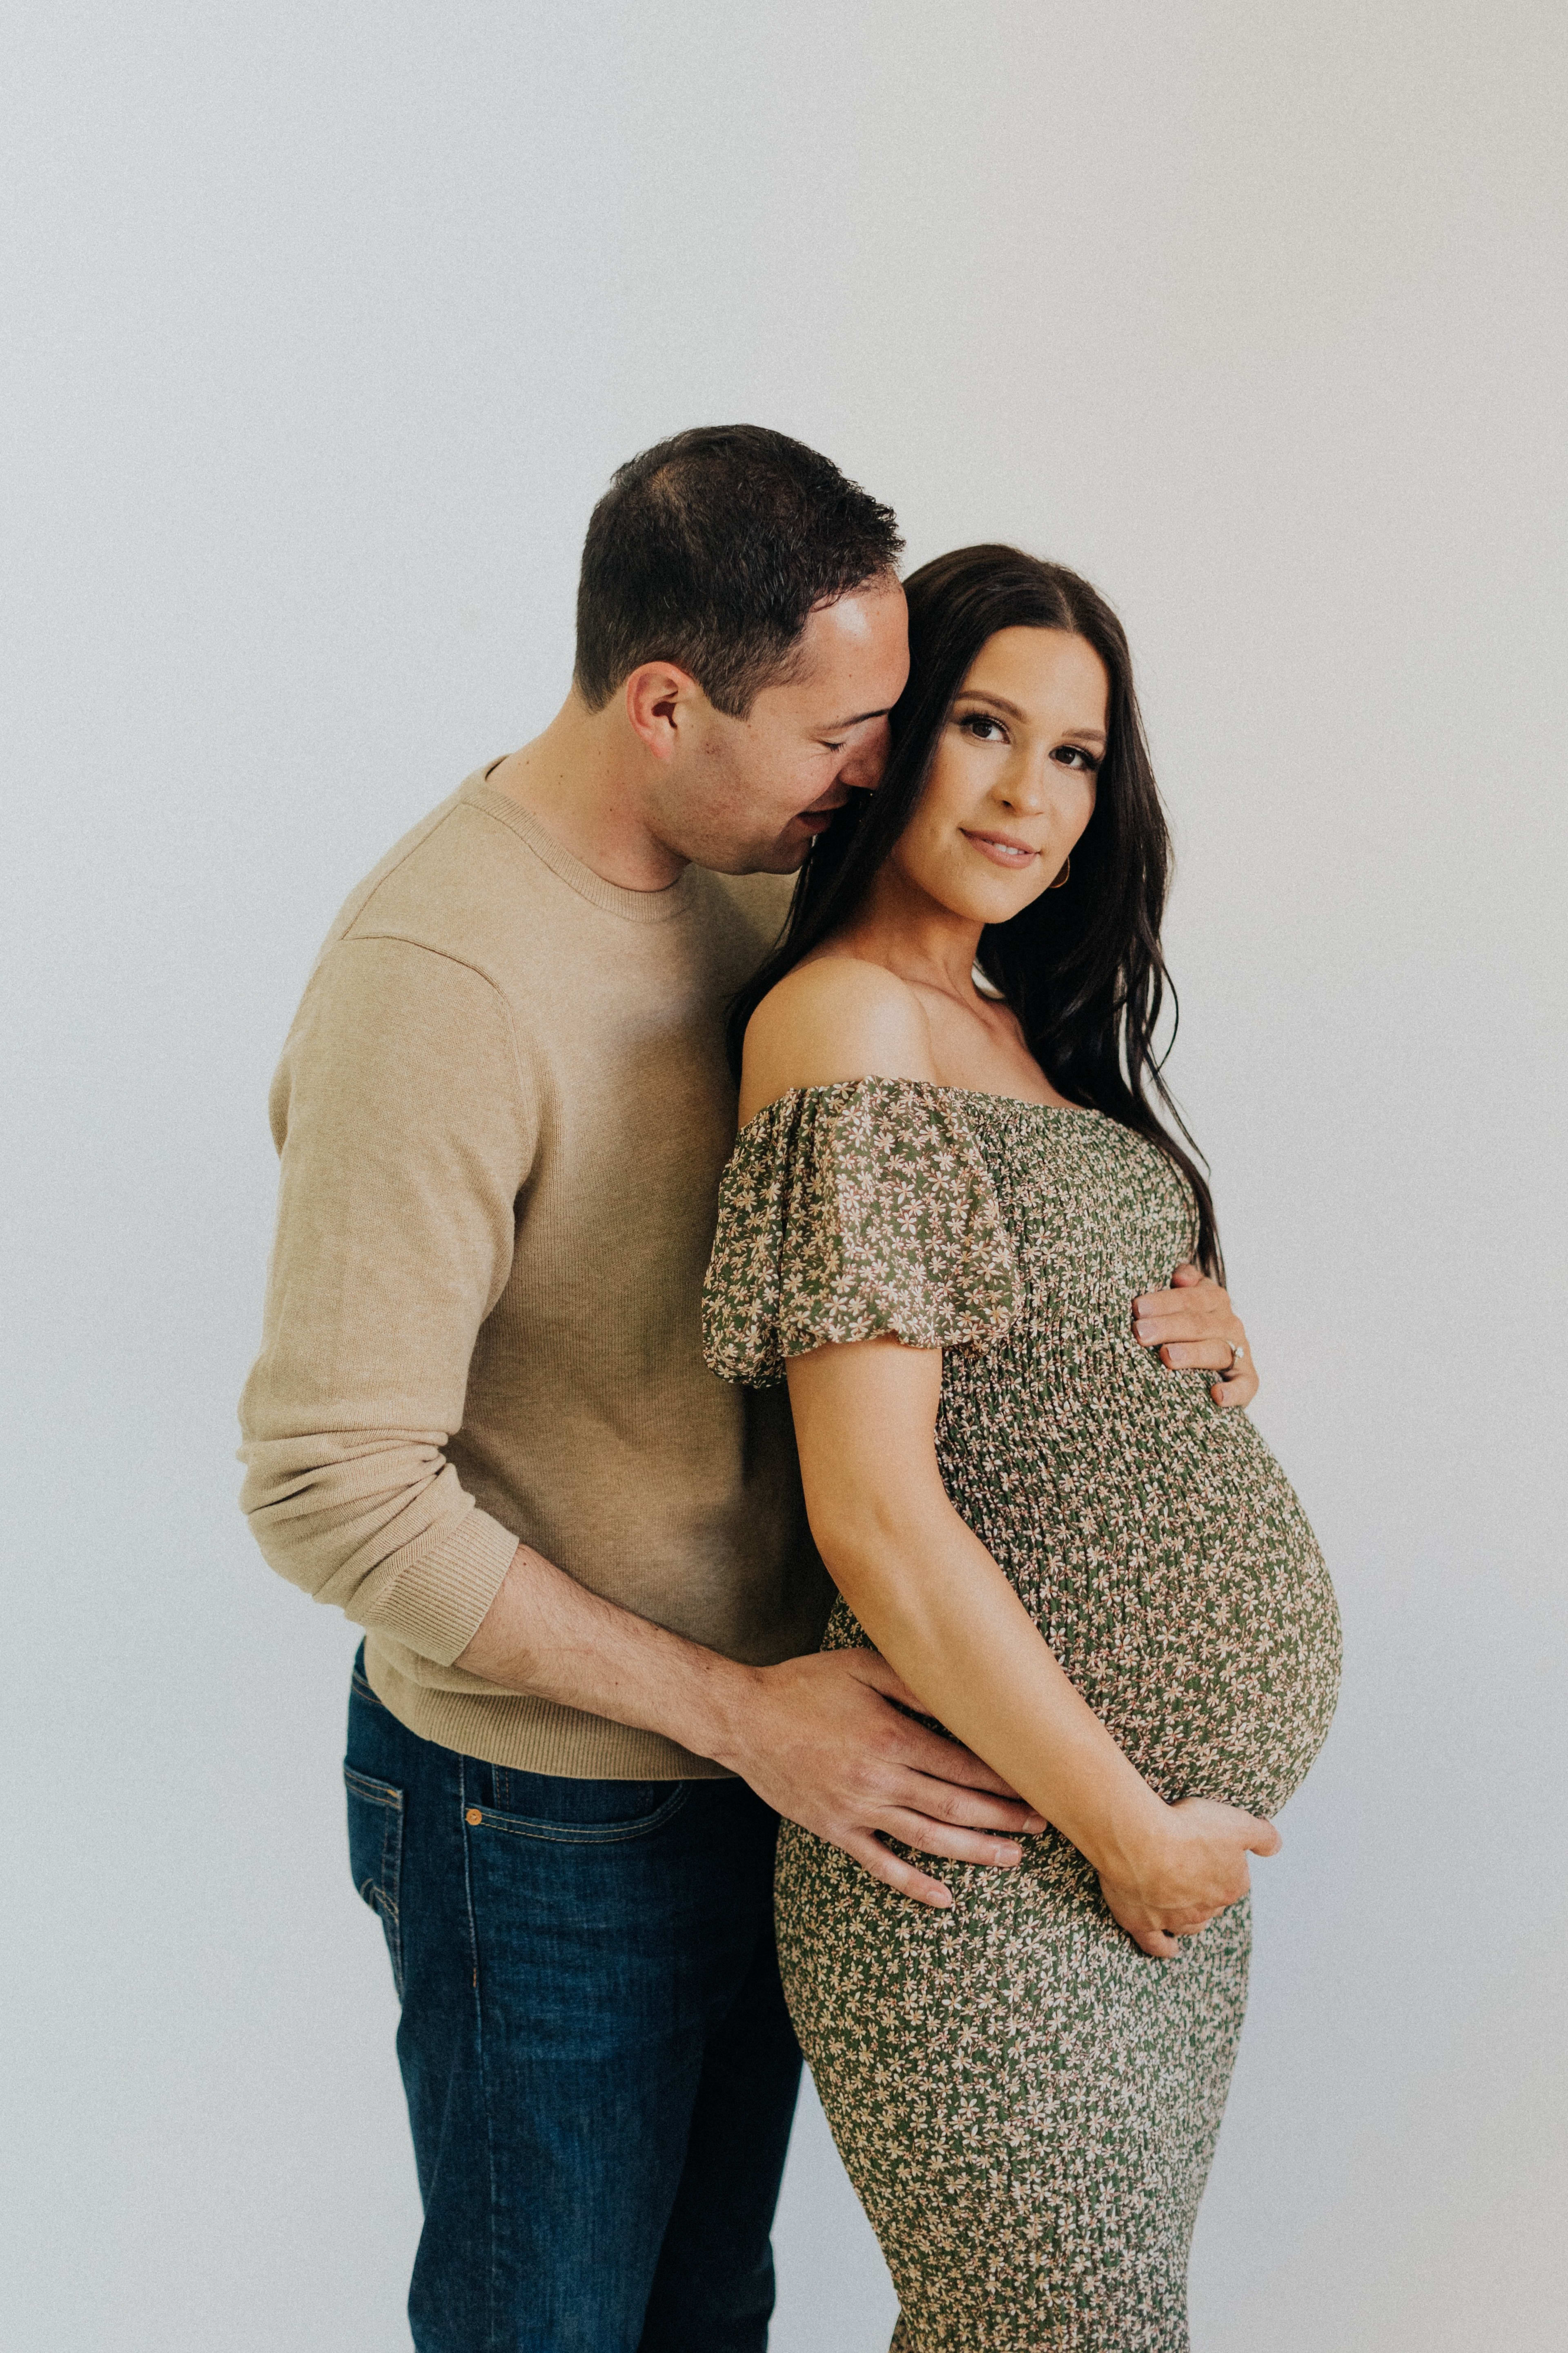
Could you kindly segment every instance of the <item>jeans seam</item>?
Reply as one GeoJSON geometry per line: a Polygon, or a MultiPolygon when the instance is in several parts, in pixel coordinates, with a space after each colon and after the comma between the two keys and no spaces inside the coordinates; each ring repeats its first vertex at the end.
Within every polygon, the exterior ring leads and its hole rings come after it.
{"type": "Polygon", "coordinates": [[[392,1811],[401,1814],[404,1807],[404,1792],[394,1785],[360,1772],[345,1761],[343,1767],[344,1778],[349,1786],[374,1802],[384,1805],[392,1811]]]}
{"type": "Polygon", "coordinates": [[[553,1842],[591,1845],[623,1843],[649,1835],[670,1820],[689,1797],[689,1784],[677,1784],[672,1795],[652,1812],[625,1823],[586,1824],[553,1823],[521,1816],[505,1814],[490,1809],[473,1809],[482,1819],[472,1827],[500,1831],[511,1835],[553,1842]]]}
{"type": "Polygon", "coordinates": [[[385,1906],[384,1920],[393,1967],[395,1989],[401,2004],[405,1989],[402,1950],[400,1912],[403,1815],[402,1808],[388,1810],[383,1846],[382,1880],[385,1906]],[[389,1860],[395,1859],[395,1872],[389,1868],[389,1860]],[[389,1892],[395,1885],[396,1897],[389,1892]]]}
{"type": "Polygon", "coordinates": [[[360,1882],[356,1892],[382,1922],[399,2003],[404,2000],[405,1983],[399,1902],[391,1891],[395,1885],[400,1895],[405,1799],[403,1791],[394,1785],[360,1772],[345,1760],[342,1770],[347,1794],[383,1809],[383,1835],[377,1879],[360,1882]]]}
{"type": "Polygon", "coordinates": [[[498,2353],[498,2316],[500,2306],[498,2241],[499,2196],[489,2090],[487,2069],[482,1989],[479,1983],[479,1965],[468,1823],[467,1759],[459,1759],[459,1820],[462,1841],[465,1901],[469,1940],[478,2079],[484,2122],[486,2159],[489,2191],[489,2259],[484,2353],[498,2353]]]}

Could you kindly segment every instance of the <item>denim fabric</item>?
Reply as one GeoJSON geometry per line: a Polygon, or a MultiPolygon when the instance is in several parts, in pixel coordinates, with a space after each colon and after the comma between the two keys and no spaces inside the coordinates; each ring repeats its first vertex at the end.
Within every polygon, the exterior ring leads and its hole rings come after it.
{"type": "Polygon", "coordinates": [[[404,1728],[372,1694],[359,1661],[353,1674],[345,1768],[351,1866],[357,1891],[381,1919],[403,2010],[397,2040],[426,2216],[408,2303],[417,2353],[763,2353],[774,2295],[770,2232],[797,2089],[800,2058],[780,1992],[771,1912],[775,1816],[740,1781],[636,1783],[559,1778],[490,1767],[426,1742],[404,1728]]]}

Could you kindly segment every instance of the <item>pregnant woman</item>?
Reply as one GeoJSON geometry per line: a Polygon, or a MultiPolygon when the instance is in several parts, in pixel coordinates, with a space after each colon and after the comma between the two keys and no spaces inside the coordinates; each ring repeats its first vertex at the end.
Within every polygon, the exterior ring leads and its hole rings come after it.
{"type": "Polygon", "coordinates": [[[1247,1855],[1278,1847],[1268,1820],[1300,1781],[1328,1730],[1339,1677],[1338,1615],[1318,1547],[1284,1472],[1220,1383],[1142,1346],[1129,1309],[1182,1259],[1219,1269],[1212,1202],[1159,1078],[1152,1040],[1163,987],[1158,935],[1170,857],[1120,624],[1086,582],[1009,548],[975,547],[939,559],[908,582],[913,665],[880,789],[853,795],[813,848],[783,944],[735,1011],[744,1040],[741,1134],[725,1178],[707,1297],[708,1360],[725,1378],[760,1386],[787,1376],[813,1530],[840,1594],[826,1644],[876,1646],[931,1716],[989,1761],[1050,1824],[1015,1871],[910,1863],[903,1894],[799,1826],[783,1828],[777,1873],[779,1936],[789,2004],[836,2137],[895,2278],[907,2353],[1176,2353],[1186,2345],[1186,2256],[1243,2021],[1249,1939],[1247,1855]]]}

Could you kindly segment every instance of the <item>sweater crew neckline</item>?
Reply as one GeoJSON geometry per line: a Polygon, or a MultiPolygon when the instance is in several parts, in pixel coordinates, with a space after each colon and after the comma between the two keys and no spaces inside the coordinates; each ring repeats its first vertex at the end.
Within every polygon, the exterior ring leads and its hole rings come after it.
{"type": "Polygon", "coordinates": [[[658,924],[676,919],[692,907],[699,887],[696,869],[689,864],[675,881],[660,891],[637,892],[610,882],[582,860],[510,796],[489,784],[489,767],[474,772],[463,786],[461,796],[516,833],[541,861],[578,897],[599,911],[637,924],[658,924]]]}

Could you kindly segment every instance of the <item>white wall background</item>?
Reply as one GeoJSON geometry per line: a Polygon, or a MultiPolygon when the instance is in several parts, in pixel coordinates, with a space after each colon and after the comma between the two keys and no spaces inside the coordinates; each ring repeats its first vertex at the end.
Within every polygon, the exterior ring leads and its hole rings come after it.
{"type": "MultiPolygon", "coordinates": [[[[347,1885],[336,1766],[351,1631],[268,1577],[234,1510],[233,1404],[255,1342],[273,1187],[266,1082],[315,944],[351,882],[472,765],[534,731],[563,692],[580,531],[614,462],[683,423],[758,417],[818,443],[900,510],[914,558],[1000,533],[1087,569],[1127,618],[1184,862],[1170,940],[1185,1009],[1175,1081],[1214,1162],[1237,1288],[1267,1377],[1258,1416],[1298,1481],[1337,1571],[1349,1638],[1342,1717],[1261,1880],[1254,2009],[1194,2266],[1199,2353],[1534,2353],[1568,2338],[1563,1551],[1563,13],[1554,0],[449,0],[449,5],[56,1],[12,12],[5,136],[6,842],[4,1320],[8,2042],[3,2343],[21,2353],[376,2353],[407,2344],[401,2298],[416,2221],[379,1933],[347,1885]]],[[[887,2341],[889,2290],[818,2118],[804,2120],[781,2221],[781,2353],[870,2353],[887,2341]]]]}

